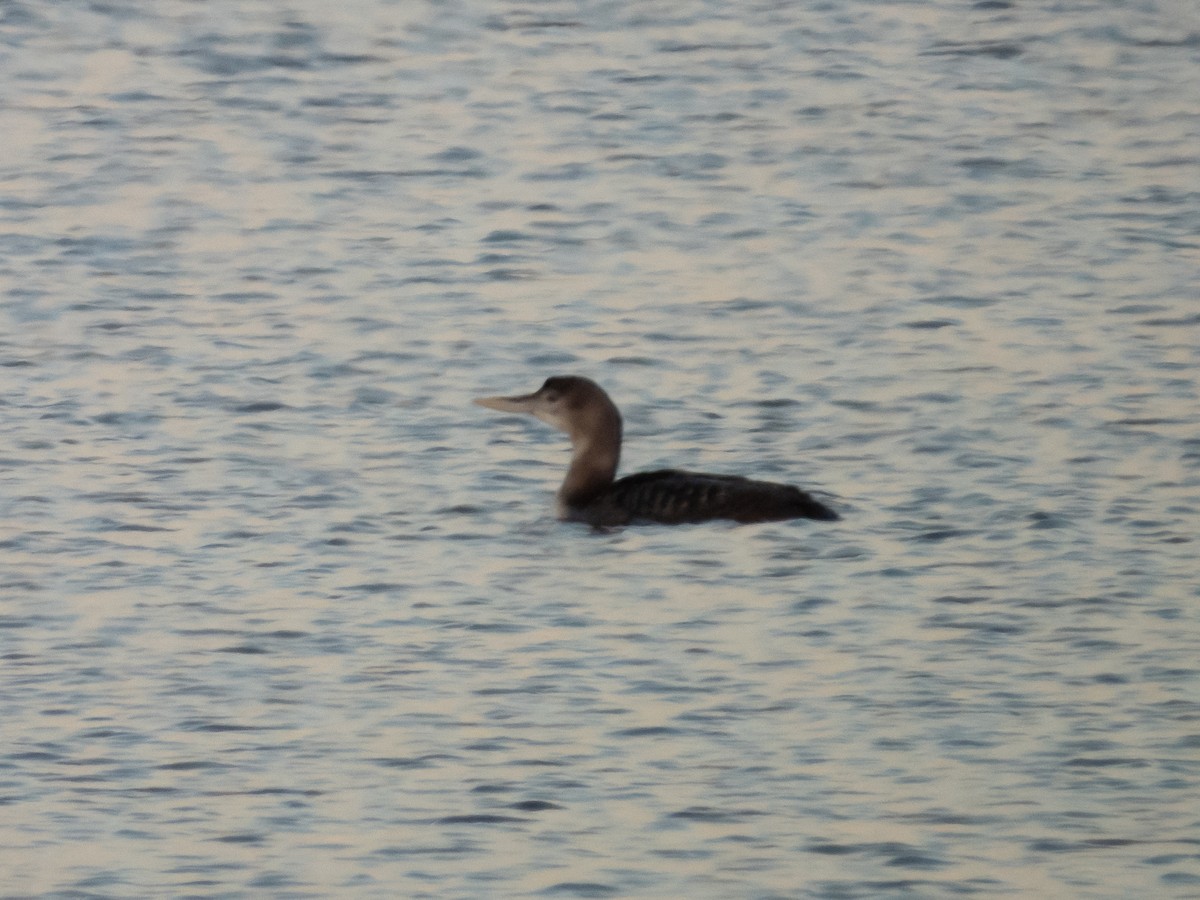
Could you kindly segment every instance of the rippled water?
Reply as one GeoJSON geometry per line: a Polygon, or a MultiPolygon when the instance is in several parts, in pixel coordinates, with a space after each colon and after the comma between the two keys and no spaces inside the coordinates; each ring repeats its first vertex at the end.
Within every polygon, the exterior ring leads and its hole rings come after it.
{"type": "Polygon", "coordinates": [[[1190,2],[767,3],[665,2],[16,3],[0,5],[0,364],[0,561],[0,870],[4,896],[1200,897],[1200,582],[1195,543],[1200,497],[1200,105],[1200,14],[1190,2]],[[626,471],[672,465],[792,481],[832,495],[842,522],[589,531],[551,518],[566,449],[560,434],[469,405],[475,394],[521,392],[568,371],[603,382],[627,417],[626,471]]]}

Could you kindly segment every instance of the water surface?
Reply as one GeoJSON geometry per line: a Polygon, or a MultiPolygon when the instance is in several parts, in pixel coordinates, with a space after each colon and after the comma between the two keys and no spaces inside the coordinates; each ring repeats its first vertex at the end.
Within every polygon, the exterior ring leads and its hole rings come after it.
{"type": "Polygon", "coordinates": [[[1189,3],[752,3],[170,3],[6,4],[0,12],[0,291],[0,549],[0,806],[4,896],[755,897],[1200,896],[1200,636],[1195,539],[1200,498],[1198,384],[1200,236],[1200,17],[1189,3]],[[566,442],[543,426],[471,407],[473,395],[522,392],[569,371],[607,386],[626,417],[625,471],[671,465],[791,481],[831,496],[842,522],[589,531],[551,518],[566,442]]]}

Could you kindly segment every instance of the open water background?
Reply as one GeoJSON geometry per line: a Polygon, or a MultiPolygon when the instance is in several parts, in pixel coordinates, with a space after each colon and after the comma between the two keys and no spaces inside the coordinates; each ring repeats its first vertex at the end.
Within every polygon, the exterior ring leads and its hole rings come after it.
{"type": "Polygon", "coordinates": [[[7,0],[0,7],[0,887],[3,897],[1200,897],[1200,402],[1200,12],[1193,2],[501,2],[37,2],[7,0]],[[626,470],[672,465],[792,481],[831,495],[842,522],[589,531],[550,517],[567,444],[544,426],[474,408],[473,395],[530,391],[554,373],[590,374],[608,388],[627,417],[626,470]]]}

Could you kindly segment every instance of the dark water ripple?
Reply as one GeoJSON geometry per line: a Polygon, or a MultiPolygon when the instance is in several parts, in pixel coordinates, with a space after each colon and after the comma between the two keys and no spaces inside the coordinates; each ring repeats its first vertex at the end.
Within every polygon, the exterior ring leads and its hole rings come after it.
{"type": "Polygon", "coordinates": [[[960,7],[652,5],[445,5],[31,4],[0,6],[6,149],[0,161],[0,411],[6,427],[0,457],[1,868],[13,896],[554,896],[567,897],[1194,896],[1199,882],[1200,721],[1195,533],[1200,501],[1197,384],[1196,21],[1174,4],[1038,9],[987,0],[960,7]],[[482,414],[470,396],[522,389],[567,369],[602,379],[625,412],[629,468],[680,465],[801,482],[831,499],[843,522],[587,533],[547,514],[565,443],[539,425],[482,414]]]}

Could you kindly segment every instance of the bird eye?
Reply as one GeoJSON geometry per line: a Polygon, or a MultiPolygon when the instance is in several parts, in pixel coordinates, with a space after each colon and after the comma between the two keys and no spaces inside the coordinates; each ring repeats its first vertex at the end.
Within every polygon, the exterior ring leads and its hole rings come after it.
{"type": "Polygon", "coordinates": [[[558,395],[553,393],[549,393],[546,397],[547,402],[554,403],[558,401],[558,395]]]}

